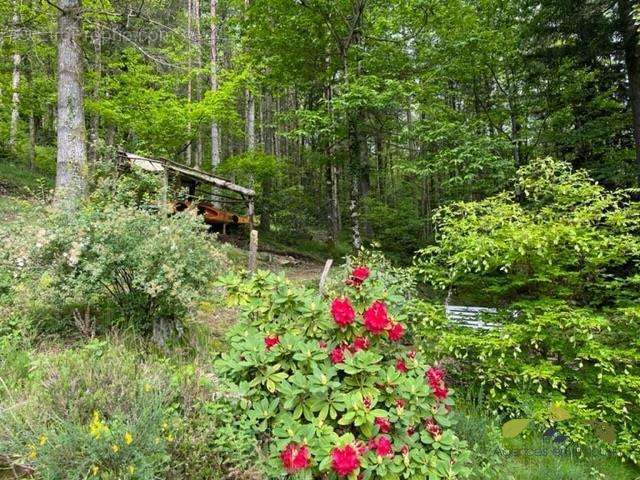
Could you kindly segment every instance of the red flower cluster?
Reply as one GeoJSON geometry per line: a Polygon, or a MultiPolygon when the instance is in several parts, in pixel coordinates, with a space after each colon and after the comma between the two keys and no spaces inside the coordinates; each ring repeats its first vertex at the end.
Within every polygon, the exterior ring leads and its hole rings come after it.
{"type": "Polygon", "coordinates": [[[391,429],[391,422],[386,418],[380,417],[376,417],[374,423],[379,427],[379,431],[382,433],[389,433],[391,429]]]}
{"type": "Polygon", "coordinates": [[[387,436],[382,435],[378,437],[371,439],[369,443],[369,449],[373,451],[378,455],[382,457],[390,456],[394,455],[393,451],[393,447],[390,440],[387,436]]]}
{"type": "Polygon", "coordinates": [[[437,440],[442,434],[442,429],[436,422],[433,418],[429,418],[425,423],[425,427],[428,432],[437,440]]]}
{"type": "Polygon", "coordinates": [[[405,330],[403,325],[399,323],[394,323],[388,331],[388,335],[389,339],[393,341],[397,341],[399,340],[404,336],[405,330]]]}
{"type": "Polygon", "coordinates": [[[355,353],[356,352],[362,350],[366,350],[368,349],[370,345],[369,340],[365,337],[356,337],[353,342],[353,343],[350,348],[351,351],[355,353]]]}
{"type": "Polygon", "coordinates": [[[444,380],[445,372],[441,369],[431,367],[427,372],[428,382],[437,400],[442,400],[446,398],[448,394],[448,390],[445,385],[444,380]]]}
{"type": "Polygon", "coordinates": [[[408,372],[408,368],[405,362],[401,359],[397,359],[396,364],[396,368],[398,372],[404,373],[408,372]]]}
{"type": "Polygon", "coordinates": [[[390,322],[385,304],[377,299],[363,314],[365,328],[375,335],[378,335],[384,332],[389,326],[390,322]]]}
{"type": "Polygon", "coordinates": [[[359,266],[354,269],[351,274],[349,278],[346,282],[347,285],[358,287],[369,277],[370,271],[367,267],[363,266],[359,266]]]}
{"type": "Polygon", "coordinates": [[[334,320],[340,327],[344,327],[354,322],[355,316],[355,312],[348,298],[341,299],[337,298],[333,300],[331,307],[331,313],[334,320]]]}
{"type": "Polygon", "coordinates": [[[343,344],[336,347],[331,351],[330,356],[331,362],[334,364],[342,363],[344,361],[345,351],[348,347],[347,346],[343,344]]]}
{"type": "Polygon", "coordinates": [[[347,443],[343,448],[334,448],[331,453],[332,459],[332,468],[337,475],[342,476],[347,476],[352,472],[360,467],[359,453],[355,447],[347,443]]]}
{"type": "Polygon", "coordinates": [[[277,335],[272,335],[264,338],[264,342],[267,349],[268,350],[270,349],[279,343],[279,336],[277,335]]]}
{"type": "Polygon", "coordinates": [[[289,443],[281,453],[280,457],[285,470],[290,473],[307,468],[310,464],[310,453],[308,447],[303,445],[301,446],[294,443],[289,443]]]}

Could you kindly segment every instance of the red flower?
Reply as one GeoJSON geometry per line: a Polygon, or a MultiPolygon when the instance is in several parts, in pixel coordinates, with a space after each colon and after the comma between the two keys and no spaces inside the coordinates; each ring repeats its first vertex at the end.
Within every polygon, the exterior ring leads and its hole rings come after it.
{"type": "Polygon", "coordinates": [[[437,424],[433,418],[429,418],[425,423],[425,427],[433,437],[437,440],[438,438],[442,433],[442,428],[437,424]]]}
{"type": "Polygon", "coordinates": [[[444,380],[445,372],[441,369],[431,367],[427,372],[428,382],[437,400],[442,400],[446,398],[448,394],[448,390],[445,385],[444,380]]]}
{"type": "Polygon", "coordinates": [[[343,363],[344,359],[344,346],[337,346],[332,350],[330,354],[330,358],[333,364],[343,363]]]}
{"type": "Polygon", "coordinates": [[[397,399],[396,402],[396,407],[399,408],[404,408],[406,404],[406,401],[403,399],[397,399]]]}
{"type": "Polygon", "coordinates": [[[294,472],[309,467],[310,461],[310,453],[307,446],[300,446],[294,443],[289,443],[281,453],[280,458],[285,469],[289,472],[294,472]]]}
{"type": "Polygon", "coordinates": [[[370,409],[371,408],[372,400],[369,396],[364,396],[363,399],[363,404],[366,409],[370,409]]]}
{"type": "Polygon", "coordinates": [[[279,336],[277,335],[271,335],[273,336],[268,336],[264,338],[264,342],[266,347],[268,350],[279,343],[279,336]]]}
{"type": "Polygon", "coordinates": [[[353,342],[351,349],[354,353],[360,350],[367,350],[369,347],[369,340],[365,337],[356,337],[353,342]]]}
{"type": "Polygon", "coordinates": [[[413,359],[415,359],[416,355],[416,351],[414,350],[410,350],[407,354],[408,358],[413,359]]]}
{"type": "Polygon", "coordinates": [[[379,427],[379,431],[382,433],[389,433],[391,429],[391,422],[386,418],[380,417],[376,417],[374,423],[379,427]]]}
{"type": "Polygon", "coordinates": [[[404,326],[400,323],[396,323],[392,325],[391,329],[388,330],[388,336],[391,341],[397,341],[401,339],[404,335],[405,331],[404,326]]]}
{"type": "Polygon", "coordinates": [[[349,285],[358,287],[369,277],[370,271],[367,267],[363,266],[359,266],[354,269],[346,283],[349,285]]]}
{"type": "Polygon", "coordinates": [[[404,373],[408,372],[408,368],[405,362],[401,359],[397,359],[396,364],[396,368],[398,372],[404,373]]]}
{"type": "Polygon", "coordinates": [[[377,335],[382,333],[388,328],[390,321],[388,317],[386,306],[380,301],[376,301],[363,313],[364,321],[364,326],[371,332],[377,335]]]}
{"type": "Polygon", "coordinates": [[[409,453],[409,449],[408,445],[405,444],[401,449],[401,453],[403,456],[407,456],[409,453]]]}
{"type": "Polygon", "coordinates": [[[412,436],[415,432],[415,427],[413,426],[409,426],[406,431],[406,432],[408,436],[412,436]]]}
{"type": "Polygon", "coordinates": [[[377,438],[371,439],[369,446],[371,450],[375,450],[376,454],[382,457],[389,456],[393,456],[393,448],[391,442],[388,437],[382,435],[377,438]]]}
{"type": "Polygon", "coordinates": [[[355,317],[355,312],[348,298],[341,299],[337,298],[333,300],[331,307],[331,313],[334,320],[341,328],[350,324],[354,321],[355,317]]]}
{"type": "Polygon", "coordinates": [[[358,456],[358,451],[352,445],[348,444],[341,448],[335,447],[331,452],[332,460],[332,468],[337,475],[342,476],[347,476],[360,467],[360,462],[358,456]]]}

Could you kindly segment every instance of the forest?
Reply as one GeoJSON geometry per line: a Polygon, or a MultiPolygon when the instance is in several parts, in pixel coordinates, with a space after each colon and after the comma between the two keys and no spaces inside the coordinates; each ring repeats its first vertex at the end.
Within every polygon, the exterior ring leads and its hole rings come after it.
{"type": "Polygon", "coordinates": [[[0,3],[0,479],[316,479],[637,480],[640,476],[640,4],[633,0],[9,0],[0,3]]]}

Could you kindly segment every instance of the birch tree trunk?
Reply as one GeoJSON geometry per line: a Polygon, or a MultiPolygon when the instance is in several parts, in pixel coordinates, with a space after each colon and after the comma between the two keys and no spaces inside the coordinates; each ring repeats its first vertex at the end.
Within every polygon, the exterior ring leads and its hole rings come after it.
{"type": "MultiPolygon", "coordinates": [[[[194,32],[196,51],[196,67],[198,72],[195,78],[195,96],[197,101],[201,100],[202,96],[201,74],[202,66],[202,49],[200,23],[201,19],[200,6],[200,0],[193,0],[193,18],[194,32]]],[[[198,125],[197,130],[195,157],[195,164],[198,169],[202,168],[203,152],[203,140],[200,125],[198,125]]]]}
{"type": "MultiPolygon", "coordinates": [[[[245,90],[245,130],[247,151],[255,150],[256,141],[255,130],[255,100],[253,95],[247,87],[245,90]]],[[[250,0],[245,0],[245,13],[250,5],[250,0]]]]}
{"type": "Polygon", "coordinates": [[[83,60],[81,44],[82,29],[81,20],[81,0],[59,0],[58,33],[58,81],[57,136],[57,166],[54,203],[57,207],[67,210],[73,210],[77,208],[86,190],[87,166],[86,135],[83,105],[83,60]]]}
{"type": "MultiPolygon", "coordinates": [[[[192,19],[193,9],[192,0],[188,0],[187,5],[187,20],[188,24],[187,29],[187,36],[188,46],[187,50],[188,62],[188,76],[189,74],[187,89],[187,101],[190,109],[192,101],[192,64],[193,66],[192,57],[192,47],[194,43],[192,27],[192,19]]],[[[192,127],[190,119],[187,124],[187,136],[189,143],[187,146],[185,153],[185,163],[190,166],[192,165],[192,146],[191,135],[192,127]]]]}
{"type": "MultiPolygon", "coordinates": [[[[210,76],[211,90],[215,93],[218,89],[218,56],[217,33],[217,0],[210,0],[211,25],[210,44],[210,55],[211,65],[210,76]]],[[[211,167],[213,171],[220,162],[220,146],[219,131],[217,123],[213,118],[211,125],[211,167]]]]}
{"type": "MultiPolygon", "coordinates": [[[[14,149],[18,130],[20,97],[19,93],[20,81],[20,67],[22,58],[17,45],[14,45],[15,50],[12,57],[13,67],[11,88],[12,92],[12,100],[10,124],[9,139],[9,148],[14,149]]],[[[14,40],[16,43],[19,38],[17,31],[19,24],[18,4],[16,0],[14,3],[14,10],[12,18],[12,23],[14,31],[14,40]]]]}

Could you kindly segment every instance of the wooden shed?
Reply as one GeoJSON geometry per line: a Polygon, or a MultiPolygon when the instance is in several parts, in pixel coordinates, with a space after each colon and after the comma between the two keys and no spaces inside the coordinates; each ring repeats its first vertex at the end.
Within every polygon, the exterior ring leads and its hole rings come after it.
{"type": "Polygon", "coordinates": [[[149,158],[122,151],[117,154],[120,168],[139,168],[146,171],[162,174],[164,179],[163,198],[162,202],[174,211],[181,211],[190,208],[196,208],[199,214],[203,215],[205,222],[211,225],[221,225],[224,232],[227,225],[246,225],[252,230],[255,224],[254,205],[255,192],[251,189],[238,185],[227,179],[201,170],[162,158],[149,158]]]}

